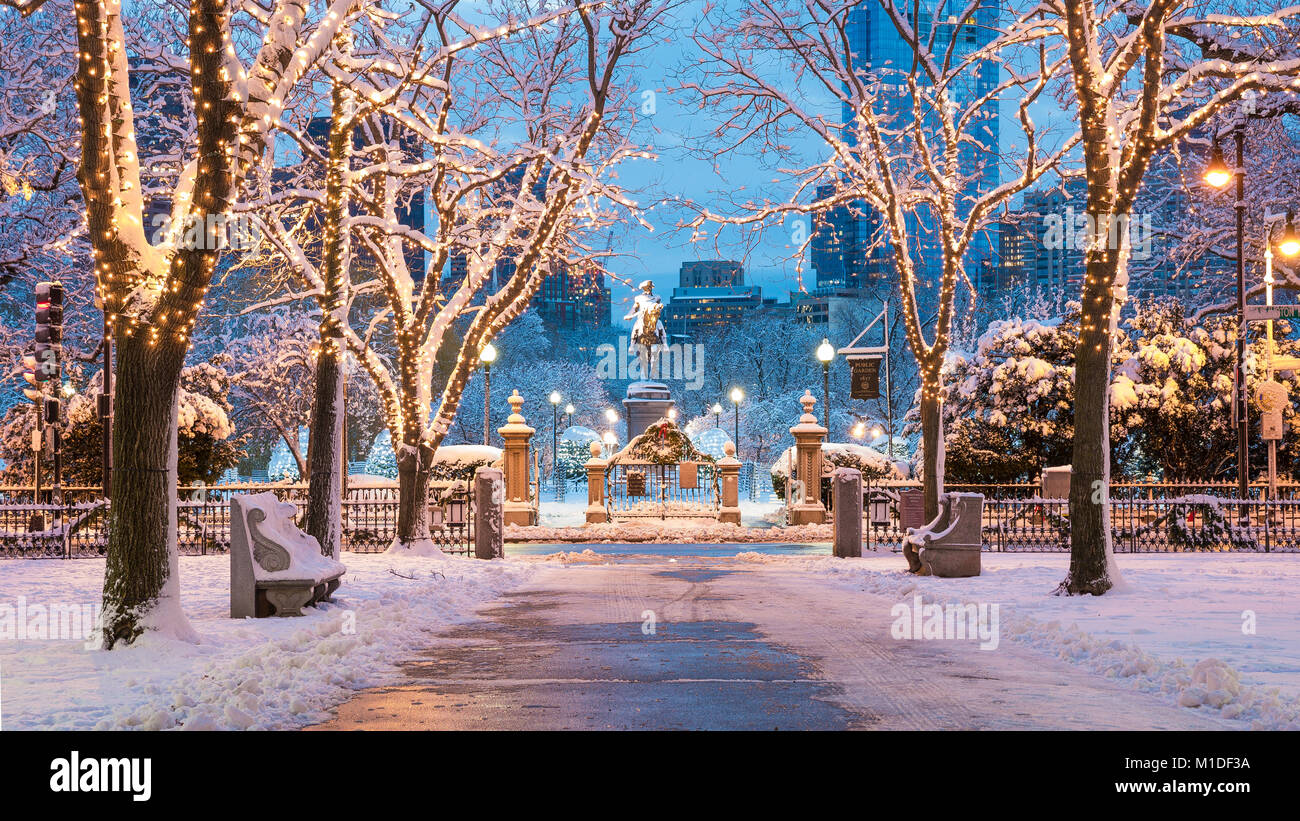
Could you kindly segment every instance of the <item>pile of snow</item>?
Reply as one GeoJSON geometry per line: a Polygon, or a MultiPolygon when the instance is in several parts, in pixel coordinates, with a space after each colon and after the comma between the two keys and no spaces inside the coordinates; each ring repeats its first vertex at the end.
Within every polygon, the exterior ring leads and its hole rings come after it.
{"type": "MultiPolygon", "coordinates": [[[[352,554],[336,604],[325,603],[300,618],[229,619],[229,560],[223,556],[180,557],[181,603],[202,642],[195,644],[147,635],[132,647],[108,652],[88,649],[81,640],[0,640],[0,662],[4,691],[2,723],[3,729],[268,729],[296,727],[329,719],[328,710],[349,698],[355,690],[399,682],[403,676],[395,664],[438,643],[429,633],[471,617],[475,606],[517,586],[535,572],[536,565],[515,562],[352,554]]],[[[101,597],[104,560],[13,560],[3,563],[4,597],[0,604],[15,608],[21,596],[29,615],[34,606],[96,604],[101,597]]]]}

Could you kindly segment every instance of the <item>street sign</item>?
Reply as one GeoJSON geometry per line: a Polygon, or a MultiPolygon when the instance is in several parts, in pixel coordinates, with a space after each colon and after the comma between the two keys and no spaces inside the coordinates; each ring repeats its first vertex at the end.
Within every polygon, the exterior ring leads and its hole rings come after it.
{"type": "Polygon", "coordinates": [[[1300,319],[1300,305],[1246,305],[1245,310],[1245,320],[1250,321],[1260,321],[1286,319],[1300,319]]]}
{"type": "Polygon", "coordinates": [[[1288,356],[1277,356],[1272,358],[1272,366],[1275,371],[1293,371],[1300,370],[1300,357],[1288,356]]]}

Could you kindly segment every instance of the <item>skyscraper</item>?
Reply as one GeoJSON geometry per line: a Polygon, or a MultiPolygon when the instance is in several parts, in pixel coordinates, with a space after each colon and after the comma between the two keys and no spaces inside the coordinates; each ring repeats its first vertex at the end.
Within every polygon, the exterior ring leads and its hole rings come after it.
{"type": "MultiPolygon", "coordinates": [[[[864,202],[819,214],[812,243],[812,262],[819,286],[863,287],[894,273],[881,215],[864,202]]],[[[900,37],[893,23],[878,3],[862,3],[850,12],[847,27],[850,54],[856,66],[887,87],[877,98],[875,113],[900,125],[913,116],[913,97],[907,90],[908,71],[913,59],[911,46],[900,37]]],[[[918,0],[917,13],[909,22],[924,43],[934,31],[934,53],[943,55],[951,45],[955,61],[987,45],[994,38],[1001,8],[996,0],[985,0],[966,24],[957,25],[957,16],[965,5],[951,0],[918,0]]],[[[997,100],[985,101],[969,120],[965,134],[971,138],[960,145],[957,152],[965,179],[964,192],[967,200],[998,185],[999,127],[997,100]]],[[[908,219],[908,232],[921,283],[937,284],[943,270],[936,216],[923,210],[908,219]]],[[[962,111],[995,90],[1000,69],[991,61],[982,61],[962,75],[964,81],[953,87],[955,99],[962,111]]],[[[995,228],[973,237],[964,263],[969,274],[988,269],[997,242],[995,228]]],[[[846,105],[842,114],[845,124],[854,121],[853,113],[846,105]]],[[[818,190],[819,197],[831,193],[833,185],[818,190]]],[[[911,3],[903,4],[910,19],[914,16],[911,3]]]]}

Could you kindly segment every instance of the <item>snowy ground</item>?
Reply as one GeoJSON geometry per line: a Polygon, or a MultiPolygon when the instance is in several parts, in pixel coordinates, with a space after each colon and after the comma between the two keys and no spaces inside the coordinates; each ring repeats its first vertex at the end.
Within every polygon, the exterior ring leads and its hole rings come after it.
{"type": "Polygon", "coordinates": [[[829,540],[832,535],[831,524],[782,527],[777,518],[783,506],[774,502],[740,502],[741,526],[720,523],[711,517],[670,518],[666,519],[650,516],[592,525],[585,524],[586,501],[570,496],[566,502],[543,501],[538,508],[539,525],[532,527],[508,526],[505,535],[506,541],[535,543],[552,542],[574,543],[585,542],[661,542],[711,543],[730,542],[816,542],[829,540]]]}
{"type": "MultiPolygon", "coordinates": [[[[92,651],[76,640],[0,640],[0,726],[4,729],[207,729],[284,728],[318,722],[356,689],[383,684],[396,677],[395,665],[428,644],[429,632],[469,617],[476,605],[528,579],[535,566],[517,562],[490,562],[459,558],[409,558],[345,553],[346,574],[336,602],[300,618],[233,620],[229,618],[229,559],[223,556],[181,557],[182,601],[186,613],[203,642],[197,645],[154,638],[126,650],[92,651]]],[[[21,596],[30,614],[34,605],[92,605],[98,603],[105,562],[85,560],[6,560],[0,563],[0,609],[7,605],[16,612],[21,596]]]]}
{"type": "Polygon", "coordinates": [[[1064,575],[1069,559],[1065,554],[983,554],[983,575],[968,579],[942,579],[907,575],[902,557],[890,553],[853,560],[741,553],[740,559],[760,563],[803,565],[810,572],[826,575],[838,585],[911,603],[918,592],[926,603],[999,603],[1003,638],[1084,667],[1140,690],[1161,694],[1173,703],[1238,720],[1257,729],[1300,729],[1300,555],[1142,554],[1117,557],[1127,588],[1101,597],[1057,597],[1049,594],[1064,575]]]}

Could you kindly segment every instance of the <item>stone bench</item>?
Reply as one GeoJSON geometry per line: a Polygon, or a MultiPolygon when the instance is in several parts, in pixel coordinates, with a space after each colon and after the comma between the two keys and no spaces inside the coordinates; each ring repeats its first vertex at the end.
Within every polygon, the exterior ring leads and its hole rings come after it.
{"type": "Polygon", "coordinates": [[[922,573],[939,577],[965,577],[981,575],[983,494],[951,493],[941,496],[939,514],[934,521],[921,528],[909,528],[905,541],[916,549],[923,568],[922,573]]]}
{"type": "Polygon", "coordinates": [[[296,506],[278,500],[272,492],[231,496],[231,618],[303,616],[302,608],[326,601],[339,587],[346,568],[342,563],[321,554],[317,540],[293,525],[296,506]]]}

